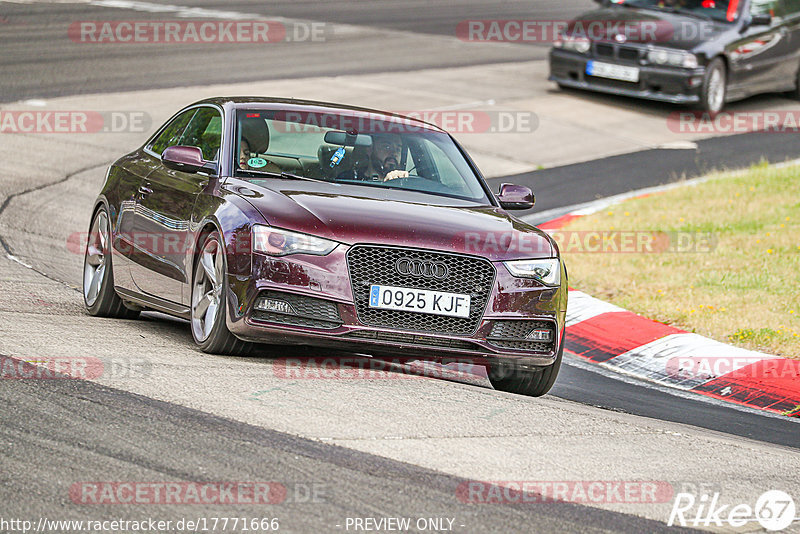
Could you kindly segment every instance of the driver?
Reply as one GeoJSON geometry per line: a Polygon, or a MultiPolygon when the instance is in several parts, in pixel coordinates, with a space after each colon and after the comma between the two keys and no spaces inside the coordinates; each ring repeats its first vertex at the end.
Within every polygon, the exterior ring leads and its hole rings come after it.
{"type": "Polygon", "coordinates": [[[367,149],[366,163],[340,175],[339,179],[352,179],[368,181],[389,181],[401,178],[407,178],[410,173],[400,168],[400,163],[403,145],[400,135],[396,134],[372,134],[372,146],[367,149]]]}

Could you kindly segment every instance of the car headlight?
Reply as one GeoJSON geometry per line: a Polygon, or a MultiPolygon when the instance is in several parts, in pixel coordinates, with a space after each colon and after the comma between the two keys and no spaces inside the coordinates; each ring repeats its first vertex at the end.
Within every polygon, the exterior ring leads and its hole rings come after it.
{"type": "Polygon", "coordinates": [[[648,52],[647,58],[650,63],[660,65],[664,65],[687,68],[697,68],[699,64],[696,55],[682,51],[673,51],[665,49],[653,49],[648,52]]]}
{"type": "Polygon", "coordinates": [[[586,38],[568,37],[562,37],[554,41],[554,47],[562,49],[572,51],[582,54],[586,54],[590,50],[591,46],[590,40],[586,38]]]}
{"type": "Polygon", "coordinates": [[[254,225],[252,230],[253,242],[253,251],[261,252],[273,256],[283,256],[293,254],[307,254],[323,256],[329,254],[338,246],[337,242],[332,241],[306,234],[298,233],[261,225],[254,225]]]}
{"type": "Polygon", "coordinates": [[[548,259],[526,260],[507,261],[503,262],[514,277],[533,278],[538,280],[547,285],[554,286],[560,285],[560,262],[558,258],[552,258],[548,259]]]}

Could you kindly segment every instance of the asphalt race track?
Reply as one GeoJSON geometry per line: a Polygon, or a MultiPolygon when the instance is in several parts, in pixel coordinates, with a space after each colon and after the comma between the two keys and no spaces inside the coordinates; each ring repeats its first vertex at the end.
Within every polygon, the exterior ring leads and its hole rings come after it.
{"type": "MultiPolygon", "coordinates": [[[[271,79],[393,71],[398,72],[428,68],[543,59],[548,49],[545,45],[522,46],[492,46],[479,51],[467,43],[449,46],[448,54],[435,54],[439,36],[453,36],[458,22],[467,19],[506,19],[531,18],[532,11],[540,18],[562,20],[592,5],[588,0],[545,0],[534,2],[476,1],[460,2],[457,10],[448,2],[404,1],[398,0],[371,2],[367,11],[364,2],[329,1],[311,2],[241,0],[232,2],[204,1],[190,3],[194,7],[240,13],[273,20],[292,19],[353,25],[340,35],[326,34],[326,43],[280,43],[266,62],[262,47],[238,44],[209,44],[202,46],[162,44],[151,46],[144,55],[125,43],[99,47],[75,45],[54,47],[53,42],[61,39],[73,21],[128,20],[132,11],[69,3],[59,5],[22,2],[16,5],[4,1],[2,16],[12,21],[2,32],[0,43],[4,52],[1,102],[73,94],[271,79]],[[402,43],[402,51],[398,54],[395,43],[400,36],[419,34],[421,38],[402,43]],[[426,17],[418,17],[421,9],[425,9],[426,17]]],[[[135,20],[176,20],[175,12],[164,14],[137,10],[135,20]]],[[[181,3],[157,0],[151,4],[173,5],[181,3]]]]}
{"type": "MultiPolygon", "coordinates": [[[[7,176],[0,182],[0,355],[16,358],[92,356],[118,366],[118,373],[92,380],[0,380],[0,519],[178,519],[202,517],[279,518],[285,532],[354,532],[347,518],[450,518],[454,532],[655,532],[679,530],[666,525],[671,499],[647,505],[634,502],[477,504],[460,501],[458,490],[471,481],[664,481],[677,491],[719,491],[728,503],[754,502],[765,490],[781,489],[800,497],[800,428],[797,421],[690,397],[594,368],[568,354],[554,390],[545,398],[533,399],[492,391],[480,377],[459,381],[411,377],[400,370],[364,380],[287,380],[274,368],[275,356],[318,354],[269,346],[253,358],[212,357],[194,350],[187,323],[150,312],[137,321],[110,321],[86,316],[79,291],[82,256],[70,250],[68,235],[83,231],[107,164],[143,140],[140,133],[81,138],[0,134],[0,162],[7,176]],[[275,482],[286,488],[286,499],[273,505],[88,504],[75,497],[76,484],[99,481],[123,482],[220,481],[275,482]]],[[[556,103],[540,114],[543,130],[574,127],[587,141],[541,139],[562,146],[558,161],[572,163],[534,170],[549,148],[528,157],[520,141],[514,159],[502,150],[510,137],[466,137],[465,145],[497,171],[488,173],[491,182],[512,181],[533,187],[538,205],[527,216],[700,174],[713,168],[739,168],[765,159],[776,162],[800,158],[800,143],[795,136],[753,134],[692,140],[691,148],[665,149],[669,135],[640,142],[633,133],[620,134],[620,123],[661,124],[672,108],[613,97],[558,93],[538,76],[548,49],[543,44],[465,43],[453,37],[458,23],[467,19],[564,19],[594,5],[588,1],[480,1],[264,2],[252,0],[173,1],[0,2],[0,104],[47,101],[68,105],[84,97],[115,110],[128,98],[121,92],[136,91],[137,109],[150,109],[156,126],[175,108],[150,98],[208,86],[234,91],[273,86],[293,90],[308,79],[332,83],[313,91],[338,102],[361,85],[376,105],[409,110],[417,98],[447,106],[461,98],[471,107],[497,92],[498,105],[523,106],[538,99],[556,103]],[[326,42],[281,42],[266,51],[249,45],[90,45],[64,42],[70,23],[84,20],[170,20],[192,16],[187,5],[209,19],[231,13],[287,22],[325,22],[326,42]],[[465,73],[476,73],[476,95],[455,93],[448,102],[433,93],[465,73]],[[538,73],[512,86],[491,87],[492,76],[506,76],[520,64],[538,73]],[[577,113],[598,113],[588,129],[577,113]],[[444,81],[423,79],[420,74],[441,71],[444,81]]],[[[782,95],[746,100],[739,109],[792,106],[782,95]]]]}

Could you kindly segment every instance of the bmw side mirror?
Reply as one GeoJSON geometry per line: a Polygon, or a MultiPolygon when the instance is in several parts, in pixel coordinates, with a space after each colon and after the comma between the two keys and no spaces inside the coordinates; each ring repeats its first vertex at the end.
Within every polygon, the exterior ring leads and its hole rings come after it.
{"type": "Polygon", "coordinates": [[[167,168],[178,171],[189,173],[197,173],[200,171],[214,172],[214,164],[204,160],[201,148],[190,146],[173,146],[164,150],[161,157],[161,161],[167,168]]]}
{"type": "Polygon", "coordinates": [[[533,193],[528,187],[506,183],[500,185],[498,199],[502,208],[508,210],[524,210],[532,208],[535,203],[535,198],[533,193]]]}

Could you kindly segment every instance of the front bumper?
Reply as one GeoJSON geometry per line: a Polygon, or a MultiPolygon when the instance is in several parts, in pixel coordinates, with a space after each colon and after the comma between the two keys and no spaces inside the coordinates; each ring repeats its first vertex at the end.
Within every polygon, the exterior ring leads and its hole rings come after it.
{"type": "Polygon", "coordinates": [[[640,80],[635,83],[597,77],[585,74],[588,61],[593,60],[613,63],[617,62],[608,58],[595,58],[553,48],[550,54],[550,74],[549,79],[563,86],[605,93],[677,104],[695,104],[700,102],[700,95],[706,68],[689,69],[652,66],[648,65],[617,63],[623,65],[640,68],[640,80]]]}
{"type": "Polygon", "coordinates": [[[495,263],[496,275],[485,310],[476,330],[468,335],[457,335],[423,331],[404,330],[401,324],[391,328],[369,326],[360,322],[354,301],[346,259],[346,247],[341,246],[326,257],[298,256],[275,258],[254,254],[252,258],[252,277],[229,277],[227,328],[238,338],[248,341],[274,344],[301,345],[380,355],[411,356],[423,359],[455,359],[477,363],[498,358],[515,361],[518,365],[542,367],[553,364],[560,349],[565,318],[567,289],[546,287],[532,280],[514,278],[501,263],[495,263]],[[301,317],[255,310],[256,301],[265,294],[279,299],[282,294],[301,317]],[[553,343],[543,344],[528,341],[523,335],[528,325],[532,328],[550,328],[553,334],[553,343]]]}

